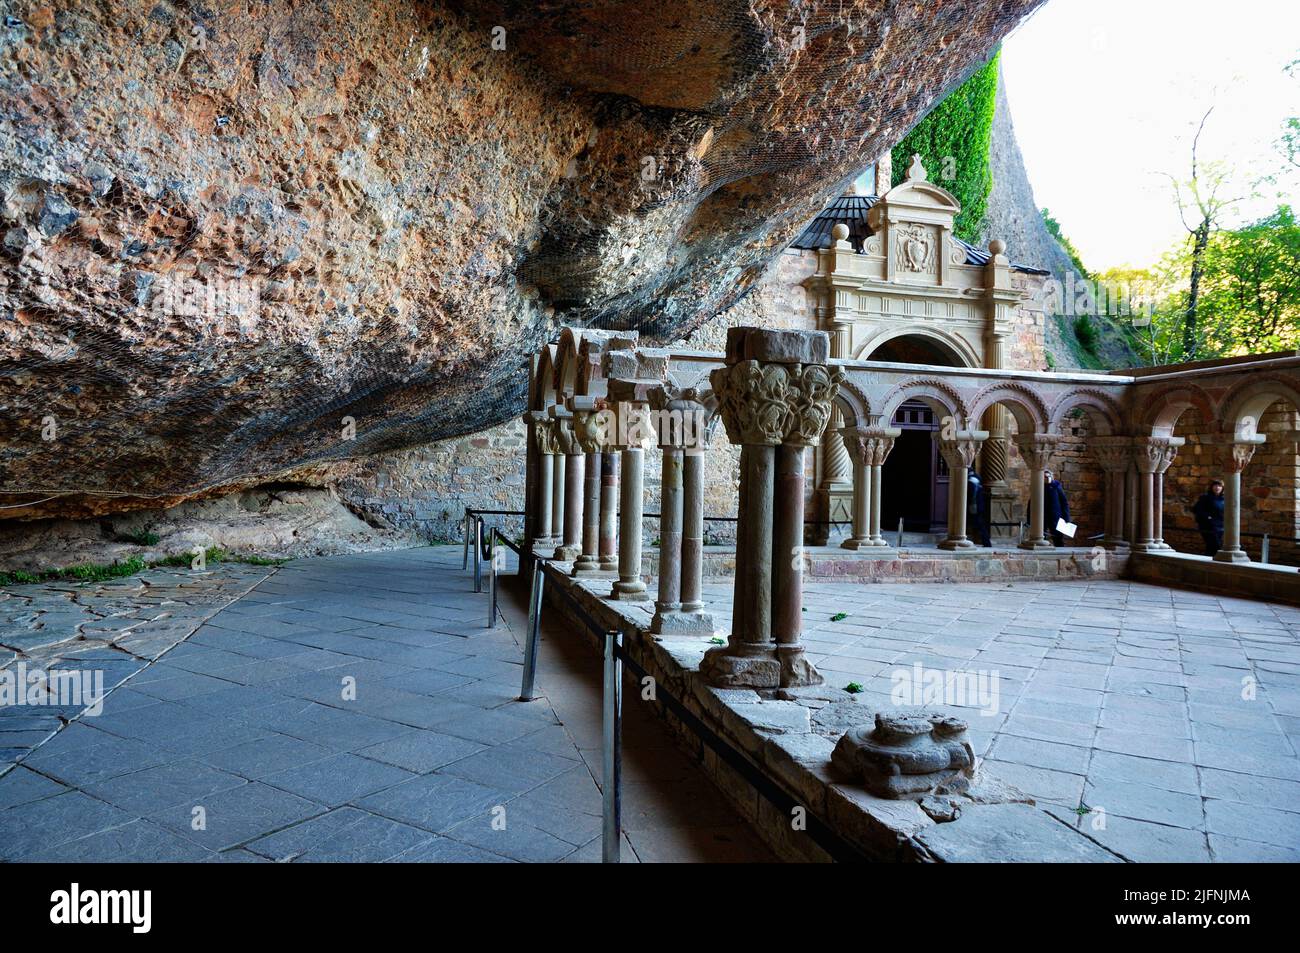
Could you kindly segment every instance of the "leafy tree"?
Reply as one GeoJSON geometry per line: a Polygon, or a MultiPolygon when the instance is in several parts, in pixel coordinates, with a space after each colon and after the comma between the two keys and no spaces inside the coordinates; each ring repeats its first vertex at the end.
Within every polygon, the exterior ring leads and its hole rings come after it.
{"type": "Polygon", "coordinates": [[[1292,208],[1284,205],[1267,217],[1238,229],[1222,231],[1208,244],[1204,262],[1202,309],[1212,319],[1204,349],[1226,354],[1256,353],[1300,348],[1300,225],[1292,208]]]}
{"type": "Polygon", "coordinates": [[[930,179],[953,194],[962,207],[954,222],[954,233],[968,242],[978,242],[987,210],[987,201],[992,185],[989,152],[998,81],[998,53],[948,95],[892,149],[893,185],[904,181],[913,154],[919,155],[930,179]]]}
{"type": "Polygon", "coordinates": [[[1217,162],[1203,162],[1198,155],[1200,138],[1213,109],[1212,105],[1203,116],[1192,141],[1190,177],[1182,181],[1169,174],[1183,224],[1189,235],[1190,268],[1182,331],[1183,360],[1192,360],[1197,351],[1202,334],[1198,326],[1198,310],[1200,302],[1200,288],[1205,256],[1211,234],[1219,228],[1226,210],[1238,202],[1241,198],[1225,199],[1223,193],[1229,182],[1230,173],[1224,164],[1217,162]]]}

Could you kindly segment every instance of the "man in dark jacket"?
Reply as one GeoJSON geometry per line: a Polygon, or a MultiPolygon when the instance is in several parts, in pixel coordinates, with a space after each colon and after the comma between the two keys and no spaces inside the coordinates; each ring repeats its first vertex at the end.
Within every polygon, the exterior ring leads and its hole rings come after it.
{"type": "Polygon", "coordinates": [[[1221,481],[1216,479],[1211,482],[1206,492],[1200,496],[1192,508],[1192,512],[1195,518],[1205,546],[1205,555],[1212,557],[1222,548],[1225,504],[1223,495],[1224,485],[1221,481]]]}
{"type": "MultiPolygon", "coordinates": [[[[1065,535],[1055,529],[1059,520],[1071,523],[1069,504],[1061,483],[1055,479],[1052,470],[1044,470],[1044,531],[1049,534],[1056,546],[1060,547],[1065,545],[1065,535]]],[[[1026,516],[1030,515],[1030,504],[1026,503],[1026,516]]]]}

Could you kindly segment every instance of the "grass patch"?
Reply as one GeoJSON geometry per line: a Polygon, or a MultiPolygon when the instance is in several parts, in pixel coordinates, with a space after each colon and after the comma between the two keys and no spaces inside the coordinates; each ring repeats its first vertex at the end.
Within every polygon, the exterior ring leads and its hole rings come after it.
{"type": "Polygon", "coordinates": [[[133,533],[127,534],[124,538],[138,546],[150,546],[155,545],[160,541],[160,537],[155,533],[149,530],[141,529],[133,533]]]}
{"type": "MultiPolygon", "coordinates": [[[[135,557],[106,564],[86,564],[31,572],[20,570],[0,574],[0,586],[43,583],[57,581],[98,582],[131,576],[148,569],[159,567],[174,567],[187,568],[191,566],[193,557],[188,554],[167,556],[160,560],[148,561],[135,557]]],[[[263,566],[279,566],[288,560],[282,559],[227,553],[216,546],[205,550],[204,558],[206,564],[239,563],[263,566]]]]}

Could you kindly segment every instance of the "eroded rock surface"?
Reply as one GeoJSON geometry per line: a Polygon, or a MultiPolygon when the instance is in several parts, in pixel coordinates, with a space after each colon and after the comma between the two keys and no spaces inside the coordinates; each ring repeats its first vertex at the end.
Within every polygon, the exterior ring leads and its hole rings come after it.
{"type": "Polygon", "coordinates": [[[523,357],[564,323],[639,328],[651,341],[683,335],[742,296],[769,261],[848,178],[891,144],[1040,0],[954,0],[940,4],[696,0],[666,8],[629,2],[525,4],[349,1],[261,3],[18,3],[0,26],[0,499],[5,517],[86,516],[184,499],[480,429],[515,415],[523,404],[523,357]]]}

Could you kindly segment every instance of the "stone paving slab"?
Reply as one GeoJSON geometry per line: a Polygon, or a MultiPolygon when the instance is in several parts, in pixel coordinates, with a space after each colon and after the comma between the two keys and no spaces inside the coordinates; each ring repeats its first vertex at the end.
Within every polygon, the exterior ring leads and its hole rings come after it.
{"type": "MultiPolygon", "coordinates": [[[[245,564],[219,563],[199,572],[180,568],[155,568],[130,577],[95,583],[56,582],[0,588],[0,678],[36,671],[75,672],[87,678],[86,687],[107,692],[140,674],[146,666],[189,636],[207,620],[270,576],[274,570],[245,564]]],[[[78,717],[85,706],[83,697],[78,705],[0,704],[0,771],[36,747],[61,726],[78,717]],[[32,724],[34,715],[49,715],[44,724],[32,724]]],[[[185,685],[179,681],[157,688],[161,692],[181,693],[185,685]]]]}
{"type": "MultiPolygon", "coordinates": [[[[49,643],[48,659],[71,660],[79,650],[130,657],[129,682],[109,693],[99,715],[86,714],[64,727],[45,710],[11,710],[16,764],[0,773],[0,861],[399,862],[511,862],[600,861],[600,791],[572,732],[588,728],[560,723],[551,695],[581,719],[592,705],[560,679],[540,678],[538,699],[518,703],[522,654],[510,623],[486,627],[486,594],[473,594],[471,577],[460,569],[458,546],[292,561],[271,574],[240,572],[204,580],[149,578],[106,587],[108,595],[51,593],[12,603],[10,617],[28,626],[38,604],[66,599],[102,637],[92,646],[67,639],[49,643]],[[165,610],[169,646],[135,658],[133,637],[165,610]]],[[[771,859],[714,791],[691,791],[692,810],[735,833],[724,859],[771,859]]],[[[624,859],[711,859],[720,850],[651,832],[625,841],[624,859]]],[[[635,796],[653,805],[665,792],[657,788],[635,796]]]]}
{"type": "MultiPolygon", "coordinates": [[[[941,672],[998,672],[996,709],[986,716],[977,704],[954,705],[966,713],[986,772],[1020,788],[1107,848],[1131,860],[1272,861],[1300,859],[1300,720],[1293,715],[1300,692],[1300,608],[1116,580],[1047,583],[849,586],[814,582],[805,586],[805,635],[811,658],[835,688],[856,680],[865,690],[854,699],[867,707],[891,705],[891,691],[917,661],[941,672]]],[[[730,588],[710,583],[704,595],[722,631],[729,627],[730,588]]]]}

